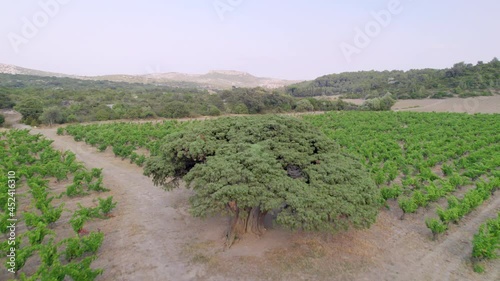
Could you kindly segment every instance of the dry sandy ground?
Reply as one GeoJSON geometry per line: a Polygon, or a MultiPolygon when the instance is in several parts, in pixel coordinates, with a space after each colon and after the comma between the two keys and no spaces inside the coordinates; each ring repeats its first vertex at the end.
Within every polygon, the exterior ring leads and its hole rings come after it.
{"type": "Polygon", "coordinates": [[[93,265],[105,269],[104,275],[99,280],[193,280],[197,275],[197,266],[189,266],[188,261],[181,257],[181,245],[196,233],[195,228],[204,224],[195,220],[187,219],[188,215],[183,207],[186,202],[186,192],[179,191],[168,193],[159,188],[154,186],[148,178],[142,175],[142,169],[127,162],[115,157],[110,153],[99,153],[93,148],[81,143],[75,143],[71,137],[58,137],[54,129],[46,130],[32,129],[33,133],[41,133],[54,140],[54,147],[63,150],[72,150],[77,156],[78,160],[84,162],[88,168],[104,168],[103,173],[105,179],[104,183],[107,188],[112,189],[110,193],[119,204],[112,214],[116,216],[100,229],[107,235],[99,254],[99,258],[93,265]]]}
{"type": "Polygon", "coordinates": [[[426,99],[422,100],[399,100],[392,109],[396,111],[403,110],[407,111],[428,112],[457,112],[473,114],[476,113],[500,113],[500,95],[494,95],[496,96],[484,97],[478,97],[462,99],[458,98],[454,98],[439,100],[426,99]]]}
{"type": "MultiPolygon", "coordinates": [[[[500,95],[495,95],[493,96],[468,98],[464,99],[459,98],[439,99],[404,100],[398,100],[392,108],[395,111],[405,111],[428,112],[446,112],[467,113],[471,114],[478,113],[500,113],[500,95]]],[[[344,99],[344,101],[353,103],[359,105],[363,104],[364,100],[360,99],[344,99]]]]}

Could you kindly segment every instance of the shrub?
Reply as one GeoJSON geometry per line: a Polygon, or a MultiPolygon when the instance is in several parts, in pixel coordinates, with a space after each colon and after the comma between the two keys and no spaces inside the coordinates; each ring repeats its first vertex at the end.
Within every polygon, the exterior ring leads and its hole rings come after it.
{"type": "Polygon", "coordinates": [[[427,219],[426,221],[426,225],[432,232],[433,236],[433,240],[436,240],[439,234],[443,233],[448,229],[447,224],[445,224],[437,219],[427,219]]]}
{"type": "Polygon", "coordinates": [[[395,185],[391,187],[385,187],[381,188],[381,194],[383,199],[385,200],[392,199],[396,199],[402,194],[403,190],[401,186],[399,185],[395,185]]]}

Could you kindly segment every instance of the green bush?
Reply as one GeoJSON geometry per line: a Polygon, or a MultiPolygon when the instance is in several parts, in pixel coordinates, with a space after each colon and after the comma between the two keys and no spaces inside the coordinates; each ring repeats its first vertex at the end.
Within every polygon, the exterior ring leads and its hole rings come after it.
{"type": "Polygon", "coordinates": [[[433,236],[433,240],[436,240],[439,234],[443,233],[448,229],[447,224],[442,223],[440,220],[436,219],[427,219],[426,221],[426,225],[432,232],[433,236]]]}
{"type": "Polygon", "coordinates": [[[404,214],[411,213],[415,213],[417,210],[419,206],[418,205],[415,201],[413,197],[411,198],[407,197],[403,197],[398,200],[399,207],[403,210],[403,216],[401,217],[402,219],[404,218],[404,214]]]}
{"type": "Polygon", "coordinates": [[[105,199],[98,198],[99,204],[99,208],[102,213],[102,214],[106,215],[108,214],[116,207],[117,203],[115,202],[113,202],[113,196],[111,196],[105,199]]]}
{"type": "Polygon", "coordinates": [[[396,199],[402,194],[403,190],[401,186],[399,185],[395,185],[391,187],[385,187],[381,188],[381,194],[383,199],[385,200],[392,199],[396,199]]]}

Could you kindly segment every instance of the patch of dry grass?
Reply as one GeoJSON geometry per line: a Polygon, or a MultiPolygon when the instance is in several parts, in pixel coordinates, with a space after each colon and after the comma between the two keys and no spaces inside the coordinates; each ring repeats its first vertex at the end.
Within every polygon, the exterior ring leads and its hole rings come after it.
{"type": "Polygon", "coordinates": [[[337,235],[332,238],[326,239],[320,235],[304,234],[296,234],[287,246],[274,249],[269,251],[260,257],[248,255],[234,255],[226,256],[213,250],[219,248],[217,242],[191,243],[185,247],[185,253],[190,256],[192,262],[206,265],[206,276],[216,276],[224,279],[231,278],[235,280],[329,280],[349,279],[373,264],[368,256],[374,251],[369,243],[362,243],[361,239],[353,238],[348,235],[337,235]]]}
{"type": "Polygon", "coordinates": [[[204,264],[210,267],[217,267],[219,260],[217,256],[218,249],[217,251],[218,246],[215,241],[206,241],[202,242],[198,242],[188,243],[184,245],[182,250],[182,254],[188,257],[192,263],[199,264],[204,264]]]}

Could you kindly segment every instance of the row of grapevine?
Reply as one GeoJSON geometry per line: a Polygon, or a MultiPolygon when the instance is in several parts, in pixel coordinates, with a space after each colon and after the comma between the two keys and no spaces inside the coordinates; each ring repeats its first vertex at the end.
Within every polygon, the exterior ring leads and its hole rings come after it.
{"type": "MultiPolygon", "coordinates": [[[[89,233],[83,229],[83,223],[89,219],[83,220],[80,227],[74,228],[75,232],[73,237],[62,237],[57,230],[60,225],[64,223],[61,218],[66,211],[72,213],[71,217],[77,217],[80,211],[67,210],[63,201],[70,196],[81,196],[94,192],[102,192],[106,190],[102,185],[102,170],[98,169],[87,170],[76,158],[72,152],[61,152],[52,148],[51,141],[44,138],[40,135],[33,135],[25,130],[11,130],[0,134],[0,182],[8,182],[8,175],[15,175],[16,194],[5,185],[0,185],[0,231],[5,234],[8,230],[9,218],[18,218],[16,238],[0,242],[0,259],[4,260],[6,268],[17,273],[11,276],[3,275],[9,270],[3,270],[0,279],[16,277],[20,280],[65,280],[69,278],[73,280],[93,280],[102,273],[102,269],[93,269],[90,264],[97,258],[96,254],[104,239],[104,234],[98,231],[89,233]],[[76,194],[68,187],[66,191],[56,195],[50,186],[51,181],[62,184],[66,182],[80,183],[83,192],[76,194]],[[9,256],[15,252],[15,263],[9,256]],[[16,198],[15,204],[11,201],[10,196],[16,198]],[[23,210],[21,215],[18,210],[23,210]]],[[[92,209],[97,209],[100,218],[104,218],[116,205],[111,196],[106,199],[99,199],[99,206],[92,209]]]]}
{"type": "Polygon", "coordinates": [[[488,181],[490,182],[481,181],[477,183],[475,188],[467,191],[461,199],[460,199],[455,196],[448,197],[448,205],[446,209],[440,208],[437,209],[437,214],[440,220],[434,219],[428,219],[426,222],[427,226],[433,234],[435,239],[438,235],[445,232],[448,228],[448,224],[452,222],[453,223],[458,224],[461,219],[483,204],[483,202],[489,199],[494,192],[500,188],[500,178],[493,178],[488,181]]]}
{"type": "Polygon", "coordinates": [[[100,151],[104,151],[110,146],[115,156],[125,159],[128,158],[132,162],[142,167],[148,155],[156,155],[160,147],[162,138],[169,134],[181,131],[183,127],[187,124],[186,122],[168,121],[164,121],[160,123],[121,123],[103,124],[83,125],[77,124],[58,129],[58,135],[68,134],[74,137],[74,141],[84,141],[88,144],[95,147],[100,151]],[[138,152],[139,148],[148,151],[147,155],[143,152],[138,152]]]}
{"type": "Polygon", "coordinates": [[[413,213],[418,209],[449,195],[461,187],[476,183],[483,178],[499,176],[500,156],[500,115],[478,114],[474,115],[449,113],[383,112],[334,112],[321,115],[302,117],[321,129],[334,140],[364,161],[374,180],[381,188],[382,196],[386,199],[398,199],[399,204],[405,213],[413,213]]]}
{"type": "MultiPolygon", "coordinates": [[[[467,177],[454,173],[449,177],[435,180],[428,185],[424,185],[421,187],[414,187],[411,192],[411,195],[403,197],[399,197],[398,203],[403,212],[403,216],[408,213],[415,213],[420,207],[427,207],[429,203],[436,202],[441,198],[451,194],[461,187],[472,182],[467,177]]],[[[381,192],[384,199],[396,199],[397,197],[395,191],[400,190],[399,194],[403,193],[402,188],[395,184],[394,186],[381,188],[381,192]],[[393,197],[388,197],[387,193],[393,197]]]]}
{"type": "Polygon", "coordinates": [[[472,242],[473,247],[472,254],[472,258],[475,263],[474,270],[478,272],[485,271],[478,263],[483,260],[487,260],[496,259],[500,256],[499,249],[500,251],[500,211],[496,218],[488,220],[480,226],[478,232],[474,236],[472,242]]]}

